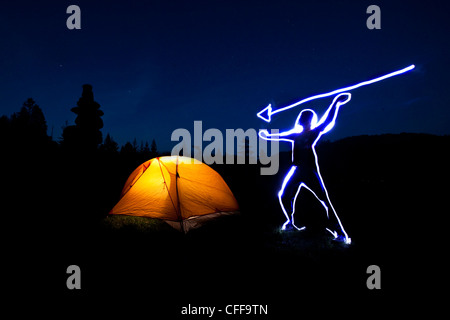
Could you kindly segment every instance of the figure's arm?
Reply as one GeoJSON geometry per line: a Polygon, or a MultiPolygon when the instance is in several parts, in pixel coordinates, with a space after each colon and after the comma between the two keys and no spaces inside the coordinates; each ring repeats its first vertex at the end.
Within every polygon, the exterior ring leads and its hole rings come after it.
{"type": "Polygon", "coordinates": [[[351,93],[343,93],[336,96],[330,106],[324,114],[321,119],[318,123],[315,129],[323,133],[330,131],[334,126],[335,122],[340,106],[345,104],[350,101],[351,97],[351,93]]]}
{"type": "Polygon", "coordinates": [[[258,134],[260,138],[264,139],[265,140],[273,140],[277,141],[284,140],[288,140],[291,135],[297,134],[301,132],[301,128],[295,127],[294,128],[288,131],[277,133],[269,134],[267,130],[260,130],[258,134]]]}

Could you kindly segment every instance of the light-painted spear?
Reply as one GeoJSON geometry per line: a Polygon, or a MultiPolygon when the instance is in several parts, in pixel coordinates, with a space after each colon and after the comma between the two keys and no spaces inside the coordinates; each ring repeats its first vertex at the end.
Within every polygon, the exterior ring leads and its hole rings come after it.
{"type": "Polygon", "coordinates": [[[316,95],[306,98],[295,103],[275,110],[274,111],[270,103],[266,108],[265,108],[258,113],[257,114],[258,117],[267,122],[271,122],[271,116],[277,113],[282,112],[300,105],[309,101],[317,99],[331,96],[335,95],[339,93],[345,92],[364,86],[395,76],[400,75],[406,72],[410,71],[415,68],[415,65],[411,65],[402,69],[379,77],[359,83],[354,85],[339,89],[326,93],[316,95]]]}

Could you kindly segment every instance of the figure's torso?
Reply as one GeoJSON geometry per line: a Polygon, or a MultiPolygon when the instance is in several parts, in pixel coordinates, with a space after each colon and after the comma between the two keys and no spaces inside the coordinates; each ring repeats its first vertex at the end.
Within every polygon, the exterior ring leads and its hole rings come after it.
{"type": "Polygon", "coordinates": [[[318,137],[319,133],[314,130],[305,131],[295,136],[294,140],[293,159],[293,163],[298,165],[305,166],[315,166],[316,159],[314,153],[314,144],[318,137]]]}

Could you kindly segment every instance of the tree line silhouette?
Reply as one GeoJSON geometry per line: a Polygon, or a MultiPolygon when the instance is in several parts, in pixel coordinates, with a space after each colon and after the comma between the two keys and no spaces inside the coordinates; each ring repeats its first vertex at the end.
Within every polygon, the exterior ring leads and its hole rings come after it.
{"type": "Polygon", "coordinates": [[[138,146],[136,138],[131,142],[127,142],[119,148],[118,144],[108,133],[104,139],[100,130],[103,128],[103,121],[101,117],[105,114],[100,109],[100,105],[94,100],[93,89],[89,83],[82,86],[82,94],[75,107],[71,108],[71,111],[76,114],[75,125],[64,125],[61,138],[57,141],[53,141],[53,131],[50,136],[47,134],[48,128],[43,111],[32,98],[28,98],[23,104],[20,111],[14,113],[10,116],[4,115],[0,116],[0,146],[6,152],[15,153],[25,153],[42,149],[58,148],[65,152],[82,154],[101,153],[113,154],[117,153],[140,158],[152,157],[156,157],[158,154],[157,146],[154,138],[149,146],[148,141],[142,141],[138,146]]]}
{"type": "Polygon", "coordinates": [[[15,112],[9,117],[5,115],[0,117],[0,136],[2,149],[6,151],[17,152],[29,149],[35,149],[42,146],[48,146],[51,140],[51,139],[47,134],[47,124],[43,113],[41,109],[32,98],[27,98],[19,112],[15,112]]]}

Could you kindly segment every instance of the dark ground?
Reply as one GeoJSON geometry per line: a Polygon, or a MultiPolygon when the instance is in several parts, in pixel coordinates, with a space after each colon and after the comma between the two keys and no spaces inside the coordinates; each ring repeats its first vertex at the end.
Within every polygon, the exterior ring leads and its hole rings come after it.
{"type": "MultiPolygon", "coordinates": [[[[149,319],[167,319],[178,318],[202,319],[208,316],[180,316],[181,308],[188,305],[224,307],[229,304],[268,304],[269,315],[249,318],[282,319],[301,318],[303,313],[312,311],[321,317],[327,315],[350,318],[395,314],[399,316],[425,310],[430,318],[435,307],[424,302],[445,290],[446,234],[449,168],[450,137],[414,134],[354,137],[320,145],[318,151],[323,176],[332,201],[353,243],[348,246],[334,242],[323,231],[324,213],[310,194],[304,192],[298,201],[297,218],[308,226],[307,232],[280,232],[279,228],[284,219],[278,205],[276,194],[289,163],[287,154],[282,155],[281,163],[285,164],[277,176],[260,176],[257,165],[223,165],[214,167],[224,178],[234,193],[241,207],[241,216],[224,217],[184,236],[162,222],[138,218],[104,216],[117,201],[125,179],[138,164],[129,159],[97,157],[87,159],[61,153],[52,147],[25,157],[16,154],[4,159],[4,199],[2,243],[5,291],[10,298],[8,303],[18,314],[27,313],[53,315],[63,318],[72,315],[125,316],[132,319],[136,313],[149,319]],[[66,268],[73,263],[81,268],[81,290],[68,290],[66,286],[66,268]],[[378,265],[381,269],[381,290],[369,290],[366,286],[368,265],[378,265]]],[[[235,314],[228,319],[241,318],[235,314]]]]}

